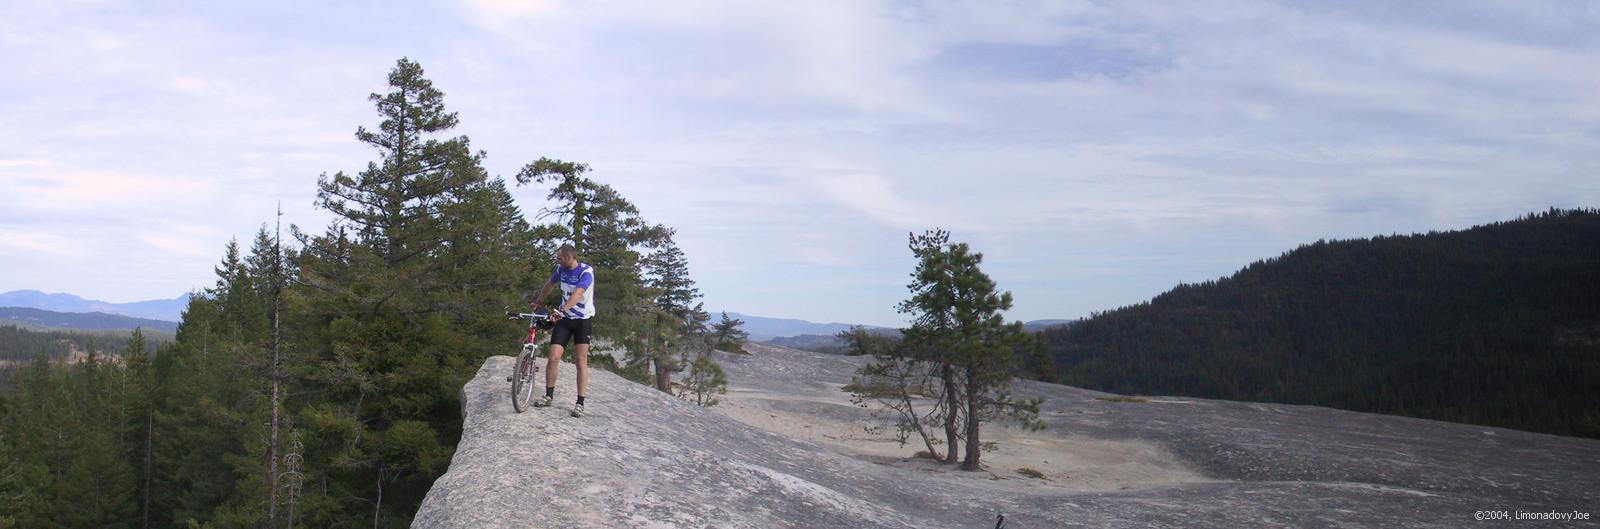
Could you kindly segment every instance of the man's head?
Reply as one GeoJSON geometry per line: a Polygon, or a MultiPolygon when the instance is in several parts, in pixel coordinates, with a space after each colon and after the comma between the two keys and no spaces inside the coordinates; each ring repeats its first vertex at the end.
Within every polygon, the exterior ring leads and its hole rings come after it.
{"type": "Polygon", "coordinates": [[[575,269],[578,265],[578,261],[576,248],[570,244],[565,244],[558,249],[556,253],[557,260],[565,269],[575,269]]]}

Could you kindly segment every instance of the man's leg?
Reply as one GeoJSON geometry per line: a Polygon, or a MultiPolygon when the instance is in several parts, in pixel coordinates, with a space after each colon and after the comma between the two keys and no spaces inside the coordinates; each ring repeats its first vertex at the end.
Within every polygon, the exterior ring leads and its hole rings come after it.
{"type": "Polygon", "coordinates": [[[590,345],[585,343],[581,343],[574,346],[576,357],[575,357],[577,368],[577,396],[581,401],[586,395],[588,377],[587,368],[587,361],[590,345]]]}
{"type": "MultiPolygon", "coordinates": [[[[550,344],[549,349],[546,373],[546,387],[548,395],[555,386],[557,378],[557,370],[560,365],[560,359],[564,352],[563,346],[555,344],[550,344]]],[[[584,380],[580,378],[580,393],[581,395],[584,380]]],[[[580,376],[587,374],[580,370],[580,376]]],[[[586,346],[582,350],[586,351],[586,346]]]]}

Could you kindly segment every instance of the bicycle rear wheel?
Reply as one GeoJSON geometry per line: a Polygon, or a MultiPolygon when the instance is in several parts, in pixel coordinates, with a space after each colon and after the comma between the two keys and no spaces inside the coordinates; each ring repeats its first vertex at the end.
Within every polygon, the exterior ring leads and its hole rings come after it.
{"type": "Polygon", "coordinates": [[[539,386],[534,380],[538,368],[536,363],[537,359],[532,350],[525,349],[518,355],[513,375],[512,390],[512,399],[514,408],[517,413],[523,412],[526,408],[530,407],[535,397],[534,393],[539,386]]]}

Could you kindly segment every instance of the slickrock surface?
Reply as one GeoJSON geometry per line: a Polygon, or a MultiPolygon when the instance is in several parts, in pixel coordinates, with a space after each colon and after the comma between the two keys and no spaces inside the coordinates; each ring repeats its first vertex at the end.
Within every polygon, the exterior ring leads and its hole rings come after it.
{"type": "Polygon", "coordinates": [[[510,357],[491,357],[463,391],[465,433],[448,472],[435,483],[413,522],[416,528],[568,527],[847,528],[990,528],[1002,512],[1010,529],[1068,527],[1591,527],[1597,522],[1474,521],[1476,511],[1600,512],[1600,441],[1310,407],[1151,397],[1148,403],[1107,402],[1103,393],[1024,381],[1016,387],[1025,396],[1045,396],[1046,432],[1026,432],[997,424],[984,435],[1002,441],[998,451],[986,453],[987,472],[961,472],[907,456],[920,446],[892,443],[858,428],[873,421],[873,412],[850,405],[839,389],[862,360],[756,345],[751,356],[717,355],[729,372],[731,391],[717,408],[703,409],[600,370],[592,371],[588,415],[577,420],[566,415],[574,394],[572,365],[563,366],[557,407],[513,413],[509,398],[510,357]],[[1047,480],[1022,477],[1013,470],[1025,467],[1043,471],[1047,480]]]}

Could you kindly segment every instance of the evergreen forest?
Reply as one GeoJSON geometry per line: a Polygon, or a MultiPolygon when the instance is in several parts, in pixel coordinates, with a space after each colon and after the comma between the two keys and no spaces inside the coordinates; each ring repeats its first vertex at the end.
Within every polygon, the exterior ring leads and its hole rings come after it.
{"type": "Polygon", "coordinates": [[[1600,210],[1552,210],[1460,231],[1317,242],[1248,266],[1226,278],[1177,287],[1146,302],[1096,314],[1074,324],[1043,331],[1048,359],[1029,366],[1043,380],[1109,392],[1316,405],[1600,439],[1600,280],[1600,210]]]}
{"type": "MultiPolygon", "coordinates": [[[[25,363],[38,356],[53,358],[65,358],[73,354],[85,355],[92,351],[119,356],[125,349],[132,334],[131,330],[114,329],[92,330],[68,329],[52,329],[12,324],[0,324],[0,366],[12,366],[25,363]]],[[[145,348],[152,350],[163,343],[171,341],[172,337],[170,333],[140,329],[145,348]]]]}

